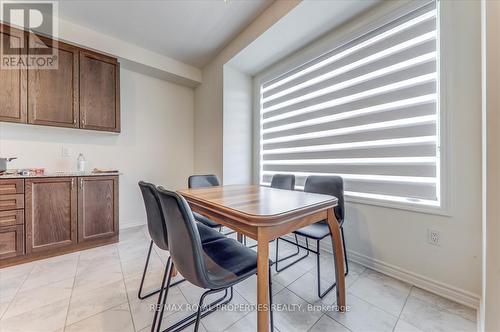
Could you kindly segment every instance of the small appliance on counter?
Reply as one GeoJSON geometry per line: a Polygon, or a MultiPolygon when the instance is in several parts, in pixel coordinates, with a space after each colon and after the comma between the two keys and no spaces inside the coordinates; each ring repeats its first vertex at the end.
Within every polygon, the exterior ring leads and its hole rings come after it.
{"type": "Polygon", "coordinates": [[[32,168],[30,169],[10,169],[3,171],[5,172],[0,172],[0,175],[11,175],[30,176],[42,176],[46,173],[44,168],[32,168]]]}
{"type": "Polygon", "coordinates": [[[10,158],[1,158],[0,156],[0,174],[3,174],[7,169],[7,162],[9,162],[18,158],[14,157],[10,158]]]}

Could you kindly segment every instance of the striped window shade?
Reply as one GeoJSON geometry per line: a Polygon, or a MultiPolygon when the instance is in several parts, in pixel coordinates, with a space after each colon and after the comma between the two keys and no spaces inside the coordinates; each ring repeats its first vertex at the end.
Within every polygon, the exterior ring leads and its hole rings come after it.
{"type": "Polygon", "coordinates": [[[260,184],[268,185],[274,173],[295,174],[297,186],[302,187],[308,175],[338,175],[344,178],[346,197],[351,197],[439,206],[438,51],[438,13],[435,1],[428,1],[367,33],[280,76],[263,83],[260,90],[260,184]]]}

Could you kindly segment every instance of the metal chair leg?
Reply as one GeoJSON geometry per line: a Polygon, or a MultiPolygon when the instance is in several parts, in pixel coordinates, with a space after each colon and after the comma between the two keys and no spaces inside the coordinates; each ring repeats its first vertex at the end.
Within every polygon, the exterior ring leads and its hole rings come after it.
{"type": "Polygon", "coordinates": [[[319,298],[323,298],[325,296],[336,286],[336,282],[335,282],[331,285],[323,292],[321,292],[321,282],[320,263],[320,240],[317,240],[317,251],[316,255],[317,259],[317,288],[319,298]]]}
{"type": "MultiPolygon", "coordinates": [[[[278,262],[280,262],[286,260],[299,254],[300,250],[300,248],[297,235],[295,233],[295,237],[297,248],[297,252],[294,253],[279,259],[278,258],[278,243],[280,238],[277,238],[276,252],[276,256],[275,267],[276,272],[281,272],[309,256],[309,250],[310,252],[308,240],[307,236],[305,239],[306,241],[306,254],[290,263],[280,269],[279,267],[278,269],[278,262]]],[[[285,240],[283,241],[287,241],[289,240],[285,240]]]]}
{"type": "MultiPolygon", "coordinates": [[[[149,293],[145,295],[142,295],[143,283],[144,285],[145,277],[146,275],[149,262],[153,246],[153,240],[151,240],[148,252],[147,257],[144,268],[143,274],[141,279],[140,286],[138,292],[138,298],[142,300],[154,294],[155,293],[149,293]]],[[[160,291],[158,290],[154,292],[156,293],[160,291]]]]}
{"type": "Polygon", "coordinates": [[[166,297],[162,295],[168,292],[168,285],[171,278],[171,259],[169,256],[166,266],[161,285],[159,292],[157,304],[154,315],[153,322],[151,328],[151,332],[155,331],[156,324],[158,324],[157,331],[158,331],[161,324],[163,314],[164,302],[163,302],[166,297]],[[159,316],[160,310],[161,312],[159,316]],[[164,286],[167,285],[167,287],[164,286]]]}
{"type": "MultiPolygon", "coordinates": [[[[138,292],[138,297],[141,301],[147,298],[160,292],[161,290],[162,289],[157,289],[148,293],[143,295],[142,293],[147,271],[150,258],[153,247],[154,242],[151,240],[148,252],[147,257],[144,268],[143,273],[141,280],[140,285],[138,292]]],[[[181,283],[185,281],[185,279],[182,279],[170,285],[170,286],[174,286],[181,283]]]]}
{"type": "MultiPolygon", "coordinates": [[[[317,282],[318,286],[318,295],[321,299],[322,298],[330,291],[336,286],[336,281],[323,292],[321,292],[321,285],[320,264],[320,240],[317,240],[317,270],[318,274],[317,278],[318,278],[317,282]]],[[[346,266],[346,270],[343,276],[347,276],[349,271],[348,264],[347,256],[344,237],[343,232],[343,228],[341,227],[344,256],[344,261],[346,266]]]]}
{"type": "MultiPolygon", "coordinates": [[[[201,318],[202,318],[213,312],[215,312],[219,307],[228,303],[232,300],[233,296],[233,290],[231,286],[230,291],[230,295],[228,299],[227,297],[228,293],[228,289],[209,290],[208,292],[215,293],[220,292],[224,290],[224,295],[210,303],[208,306],[200,306],[199,309],[201,308],[201,318]]],[[[197,312],[195,312],[175,323],[166,328],[161,332],[169,332],[173,331],[175,332],[180,331],[186,328],[196,322],[197,312]]],[[[166,301],[165,299],[164,304],[165,306],[166,301]]],[[[160,322],[161,325],[161,319],[160,322]]]]}
{"type": "Polygon", "coordinates": [[[273,309],[273,303],[272,299],[273,295],[272,290],[271,268],[270,266],[269,271],[269,292],[270,316],[270,331],[273,332],[274,330],[273,309]]]}
{"type": "MultiPolygon", "coordinates": [[[[207,308],[203,307],[203,302],[205,297],[210,294],[220,292],[222,289],[214,290],[209,290],[201,295],[199,303],[198,308],[196,315],[195,326],[194,331],[197,332],[199,327],[200,319],[215,311],[220,307],[228,303],[232,300],[233,296],[233,288],[231,285],[230,290],[230,295],[229,299],[215,306],[211,304],[207,308]]],[[[182,326],[178,331],[182,329],[193,323],[182,326]]],[[[224,289],[225,293],[224,298],[227,294],[227,289],[228,288],[224,289]]]]}

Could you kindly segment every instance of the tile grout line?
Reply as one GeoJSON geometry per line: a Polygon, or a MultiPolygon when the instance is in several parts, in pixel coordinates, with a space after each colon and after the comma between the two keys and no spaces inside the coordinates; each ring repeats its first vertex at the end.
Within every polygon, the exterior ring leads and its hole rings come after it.
{"type": "Polygon", "coordinates": [[[123,273],[123,268],[122,261],[119,248],[116,246],[118,257],[120,264],[120,269],[122,277],[122,281],[124,285],[126,298],[127,298],[127,304],[129,309],[130,319],[131,317],[132,326],[134,331],[137,331],[136,328],[133,314],[132,313],[132,308],[130,302],[127,286],[125,281],[125,277],[123,273]]]}
{"type": "MultiPolygon", "coordinates": [[[[252,311],[248,312],[248,313],[244,315],[239,319],[229,326],[223,330],[223,332],[230,331],[231,331],[231,328],[240,321],[246,317],[253,312],[252,311]]],[[[206,327],[205,328],[206,330],[206,327]]]]}
{"type": "Polygon", "coordinates": [[[65,331],[70,307],[73,294],[76,283],[76,279],[78,270],[78,267],[80,263],[81,252],[78,256],[77,263],[75,269],[75,273],[72,287],[71,292],[68,303],[68,306],[66,310],[66,314],[63,329],[63,331],[65,331]]]}
{"type": "MultiPolygon", "coordinates": [[[[105,310],[95,313],[80,320],[74,322],[69,325],[64,327],[64,331],[66,328],[67,327],[71,327],[71,326],[98,315],[110,310],[112,310],[121,306],[126,302],[119,304],[118,304],[105,310]]],[[[56,331],[58,331],[57,329],[56,331]]]]}
{"type": "MultiPolygon", "coordinates": [[[[390,315],[394,317],[398,317],[397,316],[387,311],[386,310],[386,309],[379,306],[380,305],[373,304],[362,298],[354,294],[351,294],[351,295],[356,297],[356,298],[360,299],[364,302],[381,310],[385,313],[390,315]]],[[[415,286],[411,285],[410,286],[410,290],[407,296],[404,304],[402,308],[406,305],[406,301],[407,301],[412,288],[415,286]]],[[[353,286],[354,285],[354,281],[346,290],[353,286]]],[[[368,268],[365,268],[365,272],[364,270],[363,274],[368,270],[372,270],[368,268]]],[[[384,274],[376,271],[374,272],[379,273],[385,276],[387,276],[384,274]]],[[[358,281],[361,276],[361,275],[355,280],[358,281]]],[[[347,291],[346,294],[347,296],[347,291]]],[[[403,308],[401,311],[402,312],[403,308]]]]}
{"type": "Polygon", "coordinates": [[[393,328],[392,331],[394,332],[396,327],[398,323],[401,318],[401,316],[407,303],[412,291],[414,287],[413,284],[410,288],[410,289],[406,298],[403,306],[400,313],[399,314],[396,323],[393,328]]]}
{"type": "MultiPolygon", "coordinates": [[[[115,309],[116,308],[126,303],[127,302],[123,302],[116,305],[103,310],[86,317],[78,320],[68,325],[69,326],[71,326],[75,324],[90,318],[100,314],[109,310],[115,309]]],[[[73,288],[72,291],[71,298],[73,294],[73,288]]],[[[65,326],[64,329],[65,330],[67,326],[65,326]]],[[[69,306],[68,308],[68,313],[69,311],[69,306]]],[[[77,269],[78,271],[78,267],[77,265],[77,269]]],[[[76,283],[76,279],[75,277],[75,281],[76,283]]],[[[128,299],[127,297],[127,301],[128,303],[128,299]]],[[[80,255],[79,258],[80,260],[80,255]]],[[[126,291],[126,286],[125,289],[126,291]]],[[[130,310],[130,307],[129,308],[130,310]]]]}
{"type": "MultiPolygon", "coordinates": [[[[32,267],[28,274],[27,273],[22,282],[16,290],[13,297],[11,299],[8,304],[6,309],[4,311],[0,316],[0,320],[2,320],[4,316],[7,312],[11,306],[19,292],[19,291],[22,287],[28,278],[31,274],[34,268],[37,264],[36,262],[32,267]]],[[[29,262],[28,264],[30,264],[29,262]]]]}
{"type": "Polygon", "coordinates": [[[306,330],[309,331],[310,331],[326,314],[324,311],[321,316],[306,330]]]}

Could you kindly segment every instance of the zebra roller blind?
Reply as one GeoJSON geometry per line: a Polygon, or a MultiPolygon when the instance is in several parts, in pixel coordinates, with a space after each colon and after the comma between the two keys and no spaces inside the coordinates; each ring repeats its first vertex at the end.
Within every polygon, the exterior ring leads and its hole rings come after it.
{"type": "Polygon", "coordinates": [[[261,85],[260,144],[260,183],[265,185],[270,183],[272,175],[277,173],[296,174],[298,188],[303,185],[308,175],[341,175],[345,182],[345,194],[349,196],[428,205],[439,205],[438,84],[438,31],[436,1],[431,1],[336,49],[261,85]]]}

